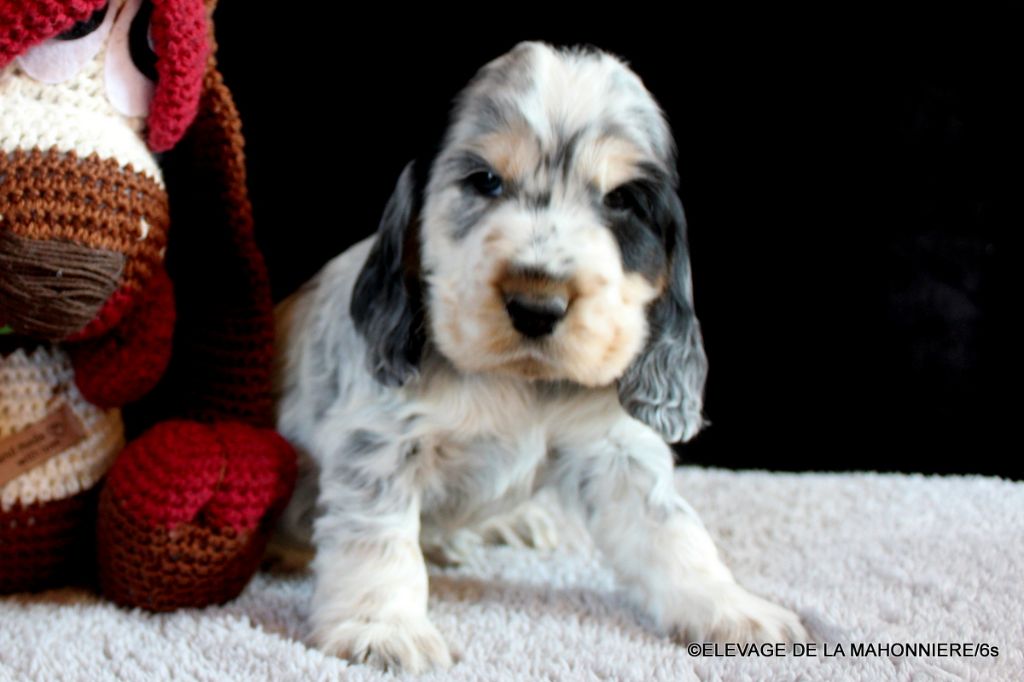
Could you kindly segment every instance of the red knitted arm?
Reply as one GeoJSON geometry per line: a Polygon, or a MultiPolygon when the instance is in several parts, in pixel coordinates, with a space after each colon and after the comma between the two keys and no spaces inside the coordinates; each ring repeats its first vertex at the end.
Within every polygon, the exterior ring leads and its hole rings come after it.
{"type": "Polygon", "coordinates": [[[147,137],[150,148],[157,152],[163,152],[173,147],[182,136],[195,116],[200,100],[200,91],[208,57],[208,30],[203,0],[154,0],[150,28],[150,38],[159,57],[156,63],[158,76],[147,122],[147,137]]]}
{"type": "Polygon", "coordinates": [[[174,297],[171,283],[164,269],[158,269],[146,285],[145,294],[118,325],[97,339],[68,345],[75,372],[76,384],[86,400],[100,407],[119,407],[138,400],[155,388],[164,373],[171,355],[175,314],[174,297]]]}

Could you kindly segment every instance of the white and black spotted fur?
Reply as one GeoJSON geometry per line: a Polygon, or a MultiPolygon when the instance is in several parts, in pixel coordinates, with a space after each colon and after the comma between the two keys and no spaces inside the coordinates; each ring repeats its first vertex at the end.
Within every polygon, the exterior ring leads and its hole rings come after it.
{"type": "Polygon", "coordinates": [[[279,308],[278,427],[305,455],[304,475],[284,520],[284,543],[313,534],[316,588],[312,609],[313,639],[327,652],[392,668],[419,671],[452,663],[445,641],[428,618],[424,549],[456,560],[468,533],[483,532],[495,519],[538,543],[550,538],[550,530],[526,503],[541,489],[555,489],[564,505],[579,512],[626,588],[665,631],[683,639],[782,640],[806,636],[797,616],[737,586],[696,514],[674,490],[671,442],[686,440],[699,431],[706,361],[693,305],[683,212],[677,196],[672,139],[659,109],[638,78],[620,60],[595,50],[563,50],[526,42],[483,68],[459,97],[443,144],[430,165],[403,172],[375,236],[347,250],[279,308]]]}

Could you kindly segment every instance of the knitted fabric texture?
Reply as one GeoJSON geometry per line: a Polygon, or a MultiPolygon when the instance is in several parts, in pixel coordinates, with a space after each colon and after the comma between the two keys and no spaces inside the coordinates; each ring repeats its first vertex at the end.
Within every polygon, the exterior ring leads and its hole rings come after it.
{"type": "MultiPolygon", "coordinates": [[[[104,407],[123,405],[137,401],[149,392],[165,372],[171,354],[175,317],[172,284],[162,267],[151,279],[135,306],[135,312],[107,334],[91,341],[72,345],[71,350],[76,370],[75,380],[79,389],[91,402],[104,407]]],[[[104,310],[97,319],[101,321],[104,310]]]]}
{"type": "Polygon", "coordinates": [[[93,542],[97,494],[100,488],[96,486],[77,495],[43,504],[36,504],[25,507],[18,505],[0,513],[0,521],[3,525],[0,535],[0,594],[39,590],[70,583],[91,583],[95,572],[93,542]]]}
{"type": "Polygon", "coordinates": [[[252,211],[246,188],[244,144],[238,112],[219,72],[212,65],[206,76],[201,110],[185,138],[166,158],[173,222],[190,228],[178,231],[167,252],[168,268],[174,280],[180,320],[175,339],[176,350],[163,384],[158,388],[157,401],[163,401],[165,413],[199,420],[234,419],[269,429],[273,423],[270,374],[274,339],[273,307],[266,267],[254,240],[252,211]],[[231,353],[211,354],[209,348],[230,348],[231,353]]]}
{"type": "MultiPolygon", "coordinates": [[[[196,114],[200,97],[202,79],[208,56],[206,8],[201,0],[154,0],[150,34],[157,57],[158,82],[150,107],[148,122],[148,143],[154,152],[169,150],[182,136],[196,114]]],[[[65,31],[106,4],[106,0],[0,0],[0,69],[6,67],[14,57],[35,45],[65,31]]]]}
{"type": "Polygon", "coordinates": [[[41,346],[28,353],[19,348],[7,356],[0,355],[0,439],[10,436],[40,421],[61,404],[67,404],[82,422],[87,434],[84,440],[8,482],[0,488],[0,511],[7,512],[19,505],[23,507],[71,497],[91,488],[100,480],[124,444],[120,409],[99,409],[84,399],[75,383],[74,369],[67,354],[58,348],[41,346]]]}
{"type": "MultiPolygon", "coordinates": [[[[251,211],[245,187],[243,142],[237,112],[212,59],[212,27],[200,0],[154,0],[149,29],[159,76],[146,119],[114,109],[103,83],[108,50],[128,48],[109,39],[61,81],[47,84],[33,78],[31,55],[22,60],[24,50],[90,14],[83,9],[65,22],[34,23],[35,3],[0,2],[0,42],[4,41],[0,98],[0,186],[0,256],[14,266],[0,271],[0,318],[0,325],[14,331],[3,343],[31,346],[53,331],[62,306],[79,314],[87,301],[95,315],[80,331],[62,337],[63,375],[45,377],[103,414],[102,406],[126,406],[133,438],[108,471],[109,456],[90,474],[107,478],[99,499],[85,496],[77,506],[37,491],[34,498],[49,500],[27,508],[18,496],[7,513],[20,543],[33,535],[25,529],[51,516],[67,538],[94,538],[102,590],[119,603],[160,610],[223,601],[235,596],[256,569],[268,534],[268,519],[282,509],[294,482],[295,452],[271,430],[270,379],[272,308],[265,267],[253,240],[251,211]],[[73,272],[90,298],[62,301],[61,262],[71,257],[85,263],[73,272]],[[102,304],[95,292],[109,288],[106,278],[115,263],[124,263],[116,290],[102,304]],[[151,151],[175,145],[167,157],[170,209],[162,171],[151,151]],[[34,33],[12,28],[33,25],[34,33]]],[[[30,560],[24,552],[0,564],[0,590],[33,589],[30,560]]],[[[121,27],[138,5],[112,0],[108,11],[118,13],[121,27]]],[[[57,547],[52,561],[67,566],[78,553],[57,547]]]]}
{"type": "Polygon", "coordinates": [[[142,136],[146,121],[140,117],[125,117],[115,109],[106,94],[104,68],[109,45],[105,46],[71,78],[58,84],[41,83],[27,76],[17,63],[9,66],[4,78],[0,78],[0,100],[3,104],[3,117],[0,123],[0,150],[9,154],[19,149],[27,153],[35,149],[45,153],[54,148],[60,153],[75,152],[77,158],[84,160],[96,154],[98,160],[114,162],[117,169],[125,169],[146,176],[162,188],[163,182],[159,165],[142,136]]]}
{"type": "Polygon", "coordinates": [[[112,600],[153,610],[168,610],[184,604],[202,604],[225,601],[238,594],[260,562],[268,536],[259,525],[268,512],[277,514],[287,499],[295,476],[290,447],[279,437],[239,423],[221,423],[210,426],[186,421],[161,423],[132,443],[119,465],[113,469],[101,497],[98,531],[102,589],[112,600]]]}
{"type": "Polygon", "coordinates": [[[0,487],[0,592],[41,588],[81,573],[89,555],[97,485],[124,443],[120,409],[101,410],[85,401],[75,385],[73,368],[67,355],[57,348],[39,347],[30,353],[20,348],[9,354],[0,356],[0,440],[38,423],[58,405],[67,404],[85,427],[86,435],[84,439],[0,487]]]}
{"type": "Polygon", "coordinates": [[[69,29],[77,22],[88,18],[92,13],[106,4],[107,0],[0,0],[0,69],[6,66],[16,56],[32,46],[69,29]]]}
{"type": "Polygon", "coordinates": [[[201,0],[154,0],[150,34],[158,56],[156,67],[159,75],[148,118],[148,142],[153,151],[162,153],[176,144],[195,117],[199,106],[203,76],[206,67],[208,54],[206,10],[201,0]]]}
{"type": "Polygon", "coordinates": [[[17,321],[19,333],[43,338],[60,339],[78,331],[88,324],[119,286],[124,267],[124,256],[115,252],[85,247],[63,240],[41,240],[22,237],[4,230],[0,235],[0,268],[8,274],[0,283],[0,307],[6,315],[17,321]]]}
{"type": "Polygon", "coordinates": [[[114,158],[101,159],[96,153],[82,159],[74,150],[60,151],[53,146],[49,151],[15,149],[0,157],[0,194],[18,197],[6,206],[0,226],[7,233],[39,240],[71,242],[94,249],[123,254],[126,258],[122,287],[131,295],[138,293],[152,274],[161,267],[170,215],[163,185],[144,175],[128,171],[114,158]]]}
{"type": "Polygon", "coordinates": [[[158,388],[139,406],[149,421],[185,417],[195,422],[162,422],[129,446],[111,472],[100,502],[97,549],[102,590],[115,601],[155,610],[225,601],[234,597],[257,568],[270,530],[262,521],[283,509],[295,480],[295,456],[289,445],[268,428],[272,423],[270,381],[273,335],[272,301],[265,266],[254,241],[251,207],[245,187],[244,144],[237,110],[211,58],[199,114],[183,140],[165,159],[173,224],[189,226],[176,231],[168,249],[167,264],[175,285],[178,314],[171,364],[158,388]]]}

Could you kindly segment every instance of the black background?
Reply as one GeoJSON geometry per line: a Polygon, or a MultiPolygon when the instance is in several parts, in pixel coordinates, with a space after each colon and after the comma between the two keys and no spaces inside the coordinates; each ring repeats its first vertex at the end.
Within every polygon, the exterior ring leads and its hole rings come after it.
{"type": "Polygon", "coordinates": [[[397,8],[385,16],[316,16],[316,4],[264,13],[239,0],[224,0],[217,14],[221,69],[235,94],[247,134],[250,183],[259,231],[278,299],[293,290],[327,260],[374,230],[384,203],[404,163],[427,147],[444,127],[451,98],[479,66],[524,39],[593,44],[625,57],[664,108],[678,140],[681,194],[689,220],[696,303],[710,361],[705,410],[713,425],[681,451],[683,460],[725,466],[783,469],[871,469],[1023,475],[1019,447],[1007,439],[1012,402],[998,391],[1009,370],[998,360],[996,331],[1010,202],[1011,183],[1019,183],[1019,111],[1010,108],[1020,84],[1015,17],[1002,10],[985,15],[933,8],[897,17],[891,14],[744,14],[736,9],[684,11],[674,19],[623,8],[598,16],[595,9],[560,20],[513,5],[489,8],[489,15],[412,16],[397,8]]]}

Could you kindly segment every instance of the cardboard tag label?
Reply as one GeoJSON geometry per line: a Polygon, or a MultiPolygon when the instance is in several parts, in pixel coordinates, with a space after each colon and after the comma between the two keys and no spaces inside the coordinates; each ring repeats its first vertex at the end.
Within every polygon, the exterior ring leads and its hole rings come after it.
{"type": "Polygon", "coordinates": [[[80,442],[88,435],[82,422],[65,402],[41,420],[12,435],[0,440],[0,486],[57,455],[80,442]]]}

